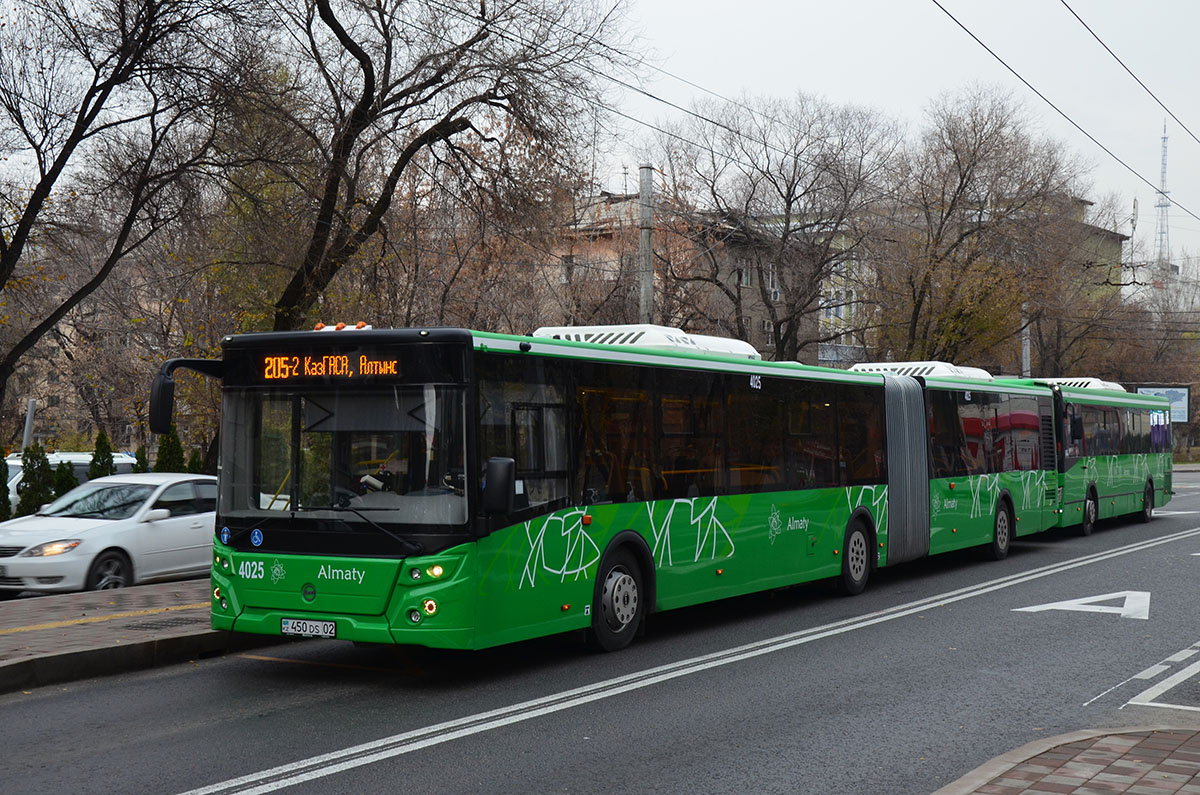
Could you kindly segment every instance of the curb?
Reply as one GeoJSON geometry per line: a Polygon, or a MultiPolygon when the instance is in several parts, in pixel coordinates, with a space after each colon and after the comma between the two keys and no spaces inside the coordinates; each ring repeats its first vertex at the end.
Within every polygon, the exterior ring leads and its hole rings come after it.
{"type": "Polygon", "coordinates": [[[190,635],[152,639],[139,642],[53,655],[38,656],[0,663],[0,694],[88,678],[146,669],[192,660],[219,656],[288,641],[272,636],[236,635],[227,631],[211,630],[190,635]]]}
{"type": "Polygon", "coordinates": [[[1030,759],[1059,746],[1105,736],[1161,731],[1197,731],[1196,726],[1159,726],[1124,727],[1096,730],[1082,730],[1036,740],[996,757],[935,791],[932,795],[968,795],[976,792],[994,779],[1030,759]]]}

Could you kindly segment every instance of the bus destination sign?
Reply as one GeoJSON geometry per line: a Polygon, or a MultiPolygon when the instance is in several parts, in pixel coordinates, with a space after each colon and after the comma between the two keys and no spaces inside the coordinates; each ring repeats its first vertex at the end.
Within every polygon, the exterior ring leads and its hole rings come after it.
{"type": "Polygon", "coordinates": [[[400,377],[400,361],[396,358],[383,358],[360,354],[288,355],[266,355],[262,357],[261,377],[267,381],[289,381],[303,379],[348,379],[364,377],[400,377]]]}

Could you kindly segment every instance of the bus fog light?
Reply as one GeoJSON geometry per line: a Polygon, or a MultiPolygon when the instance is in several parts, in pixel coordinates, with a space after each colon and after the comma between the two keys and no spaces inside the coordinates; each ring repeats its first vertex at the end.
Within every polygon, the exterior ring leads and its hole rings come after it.
{"type": "Polygon", "coordinates": [[[419,568],[413,567],[410,572],[410,576],[412,580],[416,581],[421,579],[422,574],[419,568]]]}
{"type": "Polygon", "coordinates": [[[438,606],[435,600],[431,599],[426,599],[423,603],[423,608],[426,615],[433,616],[438,611],[438,606]]]}
{"type": "Polygon", "coordinates": [[[439,564],[436,564],[427,569],[427,573],[434,578],[439,578],[443,575],[444,571],[443,567],[439,564]]]}
{"type": "Polygon", "coordinates": [[[420,611],[416,609],[411,609],[408,614],[408,618],[412,623],[416,624],[420,622],[422,617],[420,611]]]}

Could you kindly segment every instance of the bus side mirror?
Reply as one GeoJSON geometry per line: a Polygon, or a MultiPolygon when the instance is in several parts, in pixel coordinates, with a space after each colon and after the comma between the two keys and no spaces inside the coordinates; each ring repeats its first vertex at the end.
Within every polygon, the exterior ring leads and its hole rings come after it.
{"type": "Polygon", "coordinates": [[[515,459],[504,457],[488,458],[483,493],[483,508],[485,513],[491,515],[509,514],[513,511],[515,496],[515,459]]]}
{"type": "Polygon", "coordinates": [[[159,434],[165,434],[169,432],[173,413],[174,391],[174,382],[172,376],[160,370],[156,375],[152,384],[149,408],[149,428],[152,433],[159,434]]]}
{"type": "Polygon", "coordinates": [[[152,383],[149,410],[149,427],[151,432],[157,434],[169,433],[172,420],[174,397],[174,383],[172,375],[175,369],[182,367],[218,379],[224,379],[224,364],[222,360],[182,358],[168,359],[162,364],[152,383]]]}
{"type": "Polygon", "coordinates": [[[1084,437],[1083,420],[1082,416],[1076,415],[1072,415],[1070,419],[1070,429],[1072,442],[1077,442],[1082,441],[1084,437]]]}

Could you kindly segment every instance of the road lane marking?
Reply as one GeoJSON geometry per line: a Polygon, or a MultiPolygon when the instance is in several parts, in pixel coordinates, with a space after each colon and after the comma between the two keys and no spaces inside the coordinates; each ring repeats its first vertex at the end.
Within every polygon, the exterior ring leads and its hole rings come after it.
{"type": "Polygon", "coordinates": [[[683,677],[872,626],[1059,573],[1200,535],[1200,527],[1012,575],[888,608],[873,613],[754,642],[748,644],[635,672],[581,687],[406,732],[195,789],[182,795],[216,795],[220,794],[261,795],[459,739],[516,724],[683,677]]]}
{"type": "Polygon", "coordinates": [[[1200,711],[1200,707],[1155,703],[1155,699],[1200,672],[1200,661],[1182,669],[1175,674],[1154,685],[1136,696],[1126,703],[1131,705],[1164,707],[1200,711]]]}
{"type": "Polygon", "coordinates": [[[1133,678],[1138,679],[1146,680],[1155,678],[1160,674],[1170,669],[1170,665],[1160,664],[1156,664],[1136,674],[1133,678]]]}
{"type": "Polygon", "coordinates": [[[1095,596],[1073,599],[1014,609],[1013,612],[1041,612],[1053,610],[1117,614],[1125,618],[1149,620],[1150,593],[1139,591],[1124,591],[1095,596]],[[1121,606],[1110,606],[1097,603],[1121,599],[1121,606]]]}
{"type": "Polygon", "coordinates": [[[58,621],[28,626],[0,630],[0,635],[4,635],[59,628],[83,624],[100,622],[123,618],[136,617],[183,610],[191,610],[211,607],[209,602],[172,606],[117,613],[104,616],[84,617],[76,619],[58,621]]]}
{"type": "Polygon", "coordinates": [[[1103,697],[1136,680],[1144,680],[1153,678],[1171,667],[1164,663],[1178,662],[1189,658],[1200,651],[1200,640],[1191,646],[1166,658],[1161,662],[1120,682],[1085,702],[1082,706],[1088,706],[1103,697]]]}

